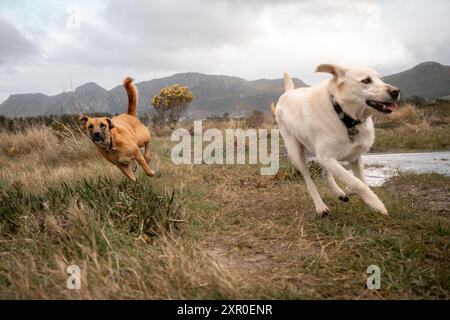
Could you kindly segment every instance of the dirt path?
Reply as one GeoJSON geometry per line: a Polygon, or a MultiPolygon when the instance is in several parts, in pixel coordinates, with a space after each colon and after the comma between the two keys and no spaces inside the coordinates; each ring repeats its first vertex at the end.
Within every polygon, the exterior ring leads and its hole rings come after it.
{"type": "Polygon", "coordinates": [[[422,211],[442,215],[443,217],[450,218],[450,184],[446,183],[442,183],[439,179],[435,180],[431,179],[427,184],[421,183],[417,179],[411,178],[408,179],[401,177],[395,177],[386,183],[384,187],[393,192],[397,192],[402,199],[414,201],[422,211]],[[400,190],[397,186],[401,184],[402,188],[400,190]]]}

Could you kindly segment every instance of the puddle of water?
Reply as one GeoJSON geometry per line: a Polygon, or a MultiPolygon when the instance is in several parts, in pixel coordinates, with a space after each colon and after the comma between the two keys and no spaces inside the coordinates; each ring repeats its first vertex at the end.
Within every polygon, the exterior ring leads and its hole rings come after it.
{"type": "Polygon", "coordinates": [[[367,181],[370,186],[380,186],[388,179],[396,174],[400,171],[410,171],[418,173],[427,173],[434,172],[450,176],[450,151],[444,151],[440,152],[406,153],[371,154],[362,155],[365,163],[365,176],[367,181]]]}
{"type": "MultiPolygon", "coordinates": [[[[400,172],[411,171],[417,173],[439,173],[450,177],[450,151],[438,151],[434,152],[400,153],[365,154],[363,156],[365,167],[364,171],[367,183],[371,186],[380,186],[390,178],[400,172]]],[[[280,153],[287,156],[287,150],[283,146],[280,153]]],[[[310,160],[317,160],[314,156],[307,154],[307,158],[310,160]]]]}

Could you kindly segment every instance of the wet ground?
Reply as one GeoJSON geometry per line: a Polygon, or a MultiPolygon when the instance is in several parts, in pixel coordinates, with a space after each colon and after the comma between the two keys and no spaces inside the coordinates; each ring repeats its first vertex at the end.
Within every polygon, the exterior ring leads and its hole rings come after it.
{"type": "Polygon", "coordinates": [[[400,153],[367,154],[363,156],[365,163],[365,175],[368,183],[372,186],[380,186],[390,178],[400,172],[430,173],[433,172],[450,176],[450,151],[443,151],[441,152],[400,153]]]}

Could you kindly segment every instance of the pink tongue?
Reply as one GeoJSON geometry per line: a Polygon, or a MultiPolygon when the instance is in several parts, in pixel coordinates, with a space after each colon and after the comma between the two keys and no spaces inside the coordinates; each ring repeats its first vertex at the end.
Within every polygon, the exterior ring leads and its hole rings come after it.
{"type": "Polygon", "coordinates": [[[394,103],[386,105],[386,106],[389,110],[393,111],[397,110],[398,106],[397,103],[394,102],[394,103]]]}
{"type": "Polygon", "coordinates": [[[393,111],[397,110],[398,105],[397,104],[396,102],[392,102],[394,103],[385,104],[384,106],[385,108],[390,110],[393,111]]]}

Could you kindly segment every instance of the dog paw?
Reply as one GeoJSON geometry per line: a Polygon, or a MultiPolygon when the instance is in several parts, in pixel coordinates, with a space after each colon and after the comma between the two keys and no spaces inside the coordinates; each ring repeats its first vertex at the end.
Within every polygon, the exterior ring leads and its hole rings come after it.
{"type": "Polygon", "coordinates": [[[371,207],[374,210],[386,216],[389,215],[387,210],[386,210],[385,206],[381,200],[370,190],[368,190],[368,191],[361,194],[361,197],[365,203],[371,207]]]}
{"type": "Polygon", "coordinates": [[[317,208],[316,211],[318,217],[324,217],[328,216],[330,212],[329,208],[325,206],[326,207],[317,208]]]}
{"type": "Polygon", "coordinates": [[[387,210],[384,206],[385,205],[381,206],[380,206],[376,208],[372,208],[376,211],[384,216],[389,216],[389,214],[387,210]]]}
{"type": "Polygon", "coordinates": [[[380,213],[385,216],[389,216],[389,214],[387,210],[386,209],[386,208],[381,209],[383,210],[379,210],[380,213]]]}
{"type": "Polygon", "coordinates": [[[349,197],[346,195],[342,196],[339,196],[338,199],[344,202],[348,202],[349,201],[349,197]]]}

